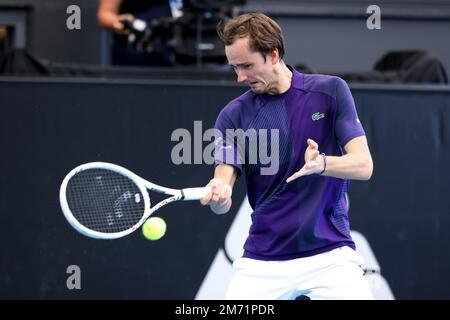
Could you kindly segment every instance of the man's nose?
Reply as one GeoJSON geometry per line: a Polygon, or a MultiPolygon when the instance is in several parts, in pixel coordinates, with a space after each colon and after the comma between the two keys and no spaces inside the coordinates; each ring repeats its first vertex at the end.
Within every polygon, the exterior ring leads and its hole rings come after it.
{"type": "Polygon", "coordinates": [[[237,73],[237,81],[239,82],[243,82],[247,80],[247,76],[245,72],[241,70],[239,70],[235,73],[237,73]]]}

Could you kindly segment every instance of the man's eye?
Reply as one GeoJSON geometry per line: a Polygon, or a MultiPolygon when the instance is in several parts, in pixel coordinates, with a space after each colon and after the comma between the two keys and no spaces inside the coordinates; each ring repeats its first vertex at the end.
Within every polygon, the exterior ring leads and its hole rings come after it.
{"type": "Polygon", "coordinates": [[[245,69],[250,69],[251,67],[251,65],[249,64],[247,64],[242,67],[245,69]]]}

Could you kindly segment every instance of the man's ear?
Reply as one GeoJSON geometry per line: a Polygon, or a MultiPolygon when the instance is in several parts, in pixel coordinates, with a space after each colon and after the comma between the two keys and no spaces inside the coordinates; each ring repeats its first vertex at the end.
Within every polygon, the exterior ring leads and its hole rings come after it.
{"type": "Polygon", "coordinates": [[[270,53],[270,57],[272,64],[274,64],[278,63],[280,59],[278,49],[276,48],[270,53]]]}

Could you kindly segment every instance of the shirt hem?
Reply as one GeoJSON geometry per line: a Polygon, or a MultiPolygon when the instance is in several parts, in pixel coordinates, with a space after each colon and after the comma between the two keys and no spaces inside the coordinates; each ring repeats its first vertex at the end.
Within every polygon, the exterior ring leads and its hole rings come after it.
{"type": "Polygon", "coordinates": [[[357,249],[353,241],[342,241],[322,248],[316,249],[310,251],[293,254],[285,255],[280,255],[272,256],[262,255],[250,252],[248,250],[244,250],[243,258],[248,258],[257,260],[270,261],[278,261],[289,260],[313,256],[318,254],[333,250],[334,249],[345,246],[348,246],[355,250],[357,249]]]}

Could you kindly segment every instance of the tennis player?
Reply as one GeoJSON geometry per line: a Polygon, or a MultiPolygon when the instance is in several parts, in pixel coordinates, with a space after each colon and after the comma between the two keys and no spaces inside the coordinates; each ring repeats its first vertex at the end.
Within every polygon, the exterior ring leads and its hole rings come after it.
{"type": "Polygon", "coordinates": [[[208,204],[215,213],[226,213],[231,207],[231,191],[237,177],[243,174],[246,180],[248,198],[253,210],[252,222],[242,256],[233,263],[236,272],[230,283],[227,295],[227,299],[294,299],[300,295],[315,299],[373,299],[361,266],[363,259],[355,250],[355,245],[350,235],[348,209],[345,196],[348,189],[349,179],[368,180],[372,176],[373,165],[364,130],[358,118],[353,98],[347,84],[338,77],[323,75],[308,75],[299,73],[283,62],[284,46],[282,31],[277,23],[262,13],[251,13],[242,15],[217,28],[224,44],[227,58],[237,75],[237,81],[247,83],[251,89],[227,104],[218,117],[215,126],[225,138],[227,130],[265,130],[277,129],[279,133],[279,150],[270,150],[279,154],[279,166],[274,174],[262,174],[262,164],[248,164],[250,148],[238,144],[235,140],[223,139],[215,153],[216,163],[214,178],[208,183],[212,191],[201,200],[202,205],[208,204]],[[231,151],[238,156],[233,158],[226,154],[231,151]]]}

